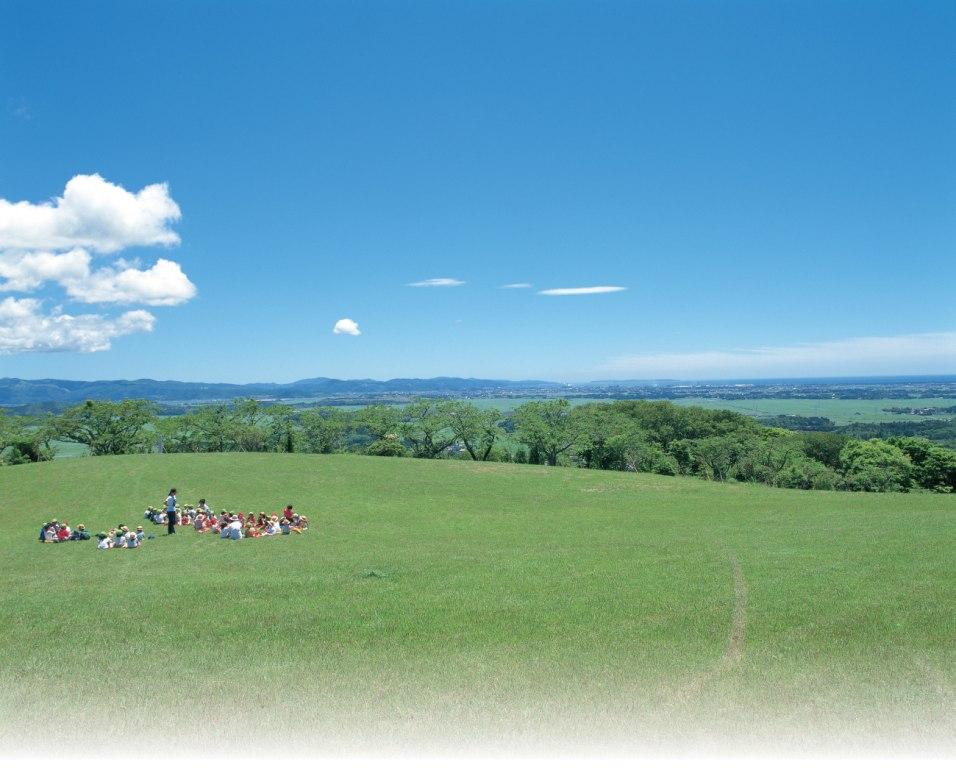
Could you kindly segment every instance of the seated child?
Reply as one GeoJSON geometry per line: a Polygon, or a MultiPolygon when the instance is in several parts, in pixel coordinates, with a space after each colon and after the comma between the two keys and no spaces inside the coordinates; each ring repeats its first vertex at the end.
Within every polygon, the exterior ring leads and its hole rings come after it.
{"type": "Polygon", "coordinates": [[[97,535],[98,544],[97,542],[97,549],[104,550],[112,548],[114,546],[112,538],[109,538],[105,532],[100,532],[97,535]]]}
{"type": "Polygon", "coordinates": [[[77,541],[82,540],[88,540],[91,538],[89,533],[86,530],[84,524],[79,524],[76,530],[72,533],[70,538],[77,541]]]}
{"type": "Polygon", "coordinates": [[[67,524],[62,522],[56,532],[56,538],[58,542],[61,542],[69,540],[71,532],[67,524]]]}
{"type": "Polygon", "coordinates": [[[136,534],[132,532],[125,533],[125,546],[128,548],[136,548],[141,546],[141,542],[136,536],[136,534]]]}
{"type": "Polygon", "coordinates": [[[135,537],[138,542],[142,542],[145,537],[145,533],[142,526],[138,526],[135,532],[135,537]]]}
{"type": "Polygon", "coordinates": [[[39,542],[46,542],[46,531],[50,526],[54,526],[59,522],[55,519],[42,525],[39,532],[39,542]]]}
{"type": "Polygon", "coordinates": [[[280,533],[283,535],[289,535],[291,532],[291,528],[290,521],[284,517],[280,520],[279,525],[280,533]]]}
{"type": "Polygon", "coordinates": [[[57,531],[57,527],[53,525],[49,525],[46,529],[44,533],[44,543],[56,543],[58,540],[57,531]]]}
{"type": "Polygon", "coordinates": [[[232,520],[225,526],[223,530],[228,532],[228,537],[233,540],[240,540],[242,537],[242,525],[238,518],[234,516],[232,520]]]}

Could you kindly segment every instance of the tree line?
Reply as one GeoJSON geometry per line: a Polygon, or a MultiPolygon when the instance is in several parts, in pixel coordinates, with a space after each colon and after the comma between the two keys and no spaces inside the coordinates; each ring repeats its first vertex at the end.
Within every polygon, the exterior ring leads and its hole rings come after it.
{"type": "Polygon", "coordinates": [[[788,488],[868,491],[956,491],[956,453],[922,437],[897,436],[886,439],[859,439],[831,432],[798,431],[767,425],[737,412],[676,405],[667,401],[630,400],[574,406],[562,399],[527,402],[506,413],[457,400],[419,400],[405,406],[373,405],[351,411],[326,407],[297,409],[243,398],[228,404],[203,405],[180,415],[160,417],[158,405],[144,400],[90,401],[39,420],[0,414],[0,462],[10,464],[48,460],[53,457],[53,440],[84,444],[92,455],[141,453],[270,452],[323,453],[350,452],[382,456],[509,462],[694,476],[716,481],[753,482],[788,488]]]}

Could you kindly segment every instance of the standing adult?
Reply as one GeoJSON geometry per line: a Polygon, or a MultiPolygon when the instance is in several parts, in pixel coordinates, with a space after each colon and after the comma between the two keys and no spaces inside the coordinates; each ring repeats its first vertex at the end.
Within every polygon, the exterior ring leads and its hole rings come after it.
{"type": "Polygon", "coordinates": [[[176,508],[176,489],[172,487],[165,501],[165,505],[168,529],[167,534],[174,534],[177,521],[176,508]]]}

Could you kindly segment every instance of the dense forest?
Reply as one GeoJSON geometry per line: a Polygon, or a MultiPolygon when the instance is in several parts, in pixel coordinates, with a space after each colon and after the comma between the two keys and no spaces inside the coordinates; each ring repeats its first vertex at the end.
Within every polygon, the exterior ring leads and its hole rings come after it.
{"type": "Polygon", "coordinates": [[[760,483],[787,488],[864,491],[956,491],[956,452],[920,436],[897,434],[870,438],[828,430],[802,431],[766,424],[736,412],[679,406],[667,401],[627,400],[575,406],[562,399],[527,402],[506,414],[457,400],[420,400],[404,406],[374,405],[351,411],[324,407],[300,409],[243,398],[232,403],[197,407],[179,415],[160,416],[158,406],[146,400],[88,401],[56,415],[32,418],[0,414],[0,462],[10,464],[51,460],[54,440],[83,444],[94,455],[158,452],[176,453],[241,451],[325,453],[352,452],[373,455],[525,463],[695,476],[711,480],[760,483]]]}
{"type": "MultiPolygon", "coordinates": [[[[759,419],[764,425],[799,431],[832,432],[860,439],[903,437],[923,437],[950,449],[956,449],[956,417],[940,419],[925,419],[918,421],[895,421],[874,423],[866,422],[858,422],[839,426],[828,418],[816,416],[807,417],[803,416],[781,415],[759,419]]],[[[956,408],[923,409],[942,414],[956,413],[956,408]]],[[[910,412],[914,409],[887,408],[890,413],[910,412]]]]}

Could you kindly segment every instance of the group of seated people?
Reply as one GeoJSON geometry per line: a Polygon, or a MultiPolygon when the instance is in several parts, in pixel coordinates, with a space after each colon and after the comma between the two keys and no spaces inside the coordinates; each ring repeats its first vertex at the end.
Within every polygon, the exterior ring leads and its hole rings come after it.
{"type": "MultiPolygon", "coordinates": [[[[283,535],[303,532],[308,529],[309,522],[307,517],[296,512],[290,503],[281,513],[271,515],[239,512],[235,513],[221,510],[217,513],[210,509],[205,499],[200,499],[196,506],[186,505],[176,509],[176,524],[180,526],[191,526],[199,533],[212,533],[228,539],[255,538],[264,536],[283,535]]],[[[166,525],[168,521],[167,512],[148,506],[143,516],[156,524],[166,525]]]]}
{"type": "MultiPolygon", "coordinates": [[[[281,513],[269,515],[262,513],[257,514],[232,513],[222,509],[217,515],[202,498],[196,507],[189,505],[176,511],[178,526],[192,526],[197,532],[218,534],[222,538],[235,540],[278,535],[300,534],[308,529],[309,523],[307,516],[296,513],[290,503],[281,513]]],[[[153,539],[156,535],[144,533],[143,526],[138,526],[134,532],[128,526],[122,524],[96,534],[97,549],[134,548],[141,546],[145,539],[153,539]]],[[[82,523],[74,531],[67,522],[54,519],[40,527],[39,540],[44,543],[52,543],[92,539],[82,523]]],[[[167,513],[149,506],[143,516],[157,524],[167,524],[167,513]]]]}
{"type": "Polygon", "coordinates": [[[288,505],[282,513],[269,516],[262,514],[227,513],[224,509],[218,515],[201,513],[195,514],[191,524],[198,533],[210,532],[224,538],[235,540],[277,535],[302,534],[308,527],[308,518],[293,511],[292,505],[288,505]]]}
{"type": "Polygon", "coordinates": [[[41,526],[39,536],[39,541],[43,543],[58,543],[68,541],[90,540],[91,536],[86,530],[84,524],[79,524],[75,530],[70,528],[69,524],[65,521],[61,522],[55,519],[41,526]]]}
{"type": "Polygon", "coordinates": [[[140,547],[146,538],[155,538],[154,534],[146,535],[142,526],[138,526],[135,531],[131,531],[126,525],[121,525],[112,528],[107,532],[101,532],[97,534],[97,548],[101,550],[120,548],[124,548],[128,549],[140,547]]]}

